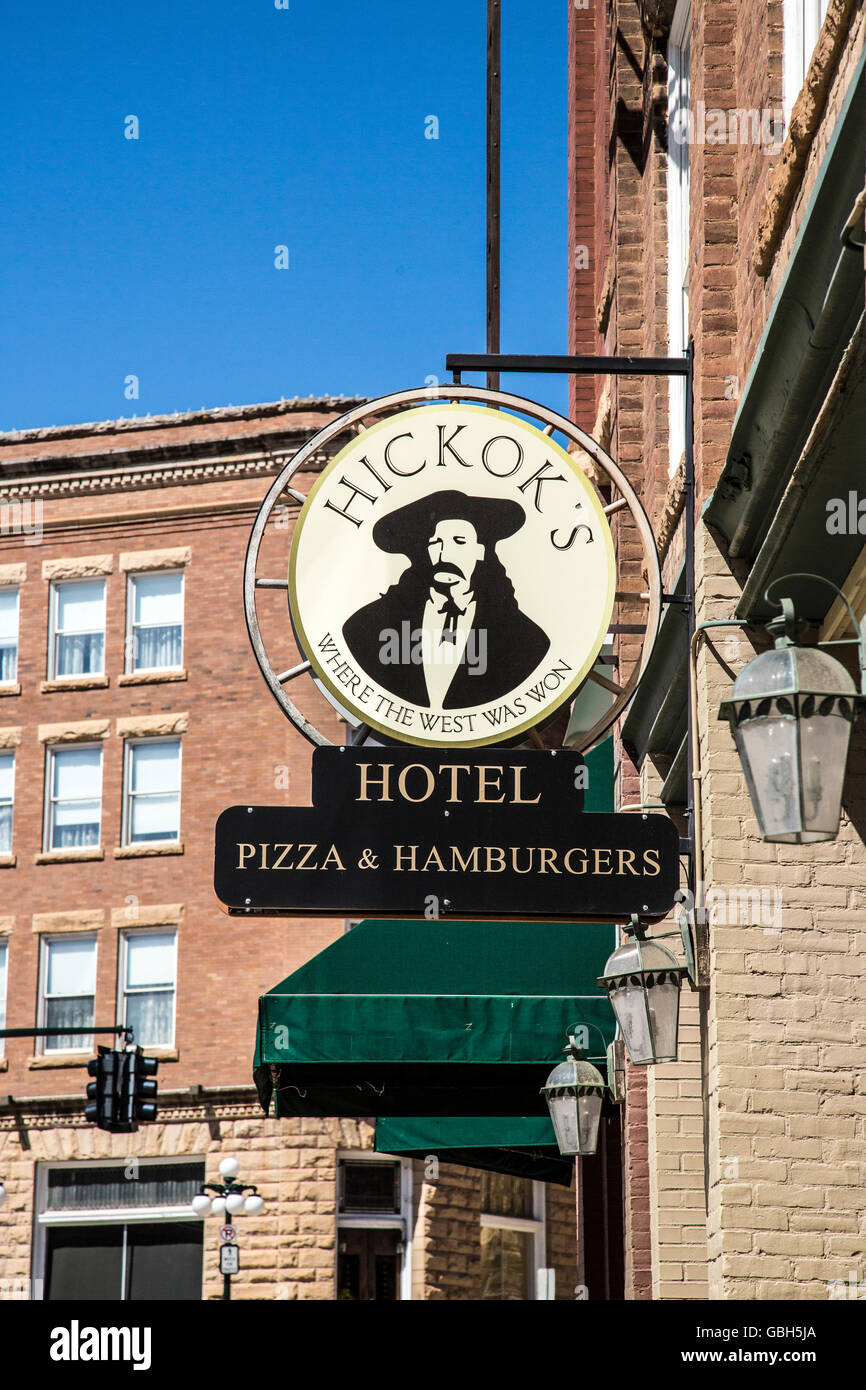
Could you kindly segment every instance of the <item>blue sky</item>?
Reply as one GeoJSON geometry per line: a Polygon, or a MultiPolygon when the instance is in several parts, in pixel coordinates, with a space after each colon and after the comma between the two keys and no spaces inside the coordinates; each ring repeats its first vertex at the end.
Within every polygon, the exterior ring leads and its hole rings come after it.
{"type": "MultiPolygon", "coordinates": [[[[273,0],[155,0],[72,5],[48,1],[6,11],[0,126],[3,172],[0,254],[3,335],[0,428],[13,429],[322,394],[379,394],[444,376],[445,352],[485,350],[485,0],[447,0],[437,5],[386,0],[290,0],[289,10],[276,10],[273,0]],[[289,247],[289,270],[274,268],[277,245],[289,247]],[[139,140],[125,139],[125,119],[138,116],[139,140]],[[124,398],[129,375],[139,377],[139,400],[124,398]],[[438,117],[439,140],[425,139],[425,121],[438,117]]],[[[566,5],[558,0],[529,5],[503,4],[502,350],[559,353],[567,350],[566,5]]],[[[566,378],[506,377],[502,385],[565,409],[566,378]]]]}

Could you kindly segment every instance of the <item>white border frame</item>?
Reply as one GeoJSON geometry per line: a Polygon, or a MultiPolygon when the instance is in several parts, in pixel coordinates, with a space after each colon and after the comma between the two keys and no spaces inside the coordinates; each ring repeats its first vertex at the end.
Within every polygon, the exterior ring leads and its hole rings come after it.
{"type": "Polygon", "coordinates": [[[182,803],[182,736],[178,734],[159,736],[136,735],[124,738],[122,791],[121,846],[126,849],[132,848],[136,849],[157,848],[170,845],[178,845],[182,843],[181,825],[182,803]],[[176,837],[165,838],[158,840],[146,840],[134,841],[130,839],[132,791],[131,784],[132,762],[132,750],[138,746],[160,743],[176,743],[178,747],[178,831],[176,837]]]}
{"type": "MultiPolygon", "coordinates": [[[[45,744],[44,804],[43,811],[43,853],[64,853],[63,849],[52,847],[51,842],[53,827],[53,798],[52,793],[54,760],[57,753],[80,751],[87,749],[98,749],[100,753],[99,833],[96,844],[91,846],[70,847],[88,851],[99,849],[102,845],[104,789],[104,762],[103,743],[97,742],[82,741],[73,743],[57,744],[45,744]]],[[[88,800],[83,797],[70,800],[88,800]]]]}
{"type": "Polygon", "coordinates": [[[126,617],[124,651],[124,674],[141,676],[154,674],[179,672],[184,669],[184,654],[186,630],[186,598],[185,567],[167,566],[159,569],[133,570],[127,572],[126,599],[126,617]],[[179,664],[170,666],[148,667],[135,667],[133,663],[134,659],[134,614],[135,610],[134,597],[135,580],[167,574],[179,574],[181,582],[181,659],[179,664]]]}
{"type": "Polygon", "coordinates": [[[49,1227],[103,1224],[108,1225],[187,1220],[201,1221],[204,1241],[204,1219],[195,1216],[190,1207],[162,1207],[122,1209],[76,1209],[72,1217],[66,1212],[48,1212],[44,1210],[47,1193],[47,1177],[49,1170],[90,1166],[123,1168],[134,1156],[139,1167],[172,1164],[200,1164],[207,1165],[207,1155],[190,1155],[143,1157],[131,1155],[122,1159],[106,1158],[37,1161],[35,1165],[32,1244],[31,1249],[31,1289],[36,1295],[30,1301],[44,1301],[46,1254],[46,1232],[49,1227]]]}
{"type": "MultiPolygon", "coordinates": [[[[45,993],[45,985],[47,980],[48,948],[52,943],[72,940],[94,942],[94,1014],[93,1027],[96,1028],[96,1002],[98,990],[98,965],[99,935],[97,930],[82,930],[82,931],[55,933],[48,932],[39,934],[39,949],[37,1011],[37,1027],[48,1027],[45,1021],[47,997],[45,993]]],[[[63,1058],[75,1055],[87,1056],[93,1051],[94,1041],[92,1036],[89,1044],[83,1041],[79,1047],[49,1049],[45,1046],[49,1039],[40,1037],[34,1040],[37,1045],[35,1051],[36,1055],[53,1058],[63,1058]]],[[[84,997],[80,996],[55,996],[59,998],[84,997]]]]}
{"type": "Polygon", "coordinates": [[[335,1299],[338,1292],[339,1233],[341,1228],[358,1229],[389,1229],[401,1232],[403,1248],[401,1255],[400,1278],[400,1301],[412,1301],[413,1196],[414,1172],[413,1160],[399,1155],[391,1155],[369,1150],[338,1150],[336,1155],[335,1202],[336,1229],[334,1275],[335,1283],[335,1299]],[[401,1209],[399,1213],[388,1214],[340,1213],[340,1166],[342,1162],[386,1163],[400,1166],[400,1187],[401,1209]]]}
{"type": "Polygon", "coordinates": [[[47,680],[100,679],[106,675],[108,602],[107,577],[99,575],[76,579],[54,579],[50,581],[48,658],[47,663],[47,680]],[[103,665],[100,671],[84,672],[73,675],[58,675],[56,671],[56,658],[57,614],[59,590],[60,586],[70,587],[101,582],[103,589],[103,665]]]}
{"type": "MultiPolygon", "coordinates": [[[[118,933],[116,1018],[119,1023],[127,1024],[126,1005],[127,994],[125,981],[129,937],[173,933],[174,937],[174,968],[173,1001],[171,1039],[166,1042],[145,1041],[136,1037],[135,1044],[148,1048],[175,1048],[177,1033],[178,953],[179,931],[177,925],[168,923],[141,927],[124,928],[118,933]]],[[[168,989],[160,991],[167,993],[168,989]]]]}

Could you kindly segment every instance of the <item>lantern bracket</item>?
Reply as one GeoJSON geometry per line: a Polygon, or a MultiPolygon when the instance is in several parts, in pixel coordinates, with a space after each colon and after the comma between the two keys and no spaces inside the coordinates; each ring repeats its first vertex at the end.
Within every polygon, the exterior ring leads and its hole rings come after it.
{"type": "Polygon", "coordinates": [[[866,696],[866,638],[849,599],[837,585],[823,576],[810,572],[797,572],[778,577],[770,583],[764,594],[765,602],[782,607],[782,614],[766,624],[767,631],[775,637],[778,632],[777,645],[795,645],[797,633],[808,625],[805,620],[796,619],[793,601],[788,597],[774,599],[770,597],[770,591],[785,582],[794,579],[809,579],[825,584],[834,591],[846,607],[851,620],[854,637],[816,643],[819,648],[841,645],[857,645],[858,653],[861,697],[866,696]]]}

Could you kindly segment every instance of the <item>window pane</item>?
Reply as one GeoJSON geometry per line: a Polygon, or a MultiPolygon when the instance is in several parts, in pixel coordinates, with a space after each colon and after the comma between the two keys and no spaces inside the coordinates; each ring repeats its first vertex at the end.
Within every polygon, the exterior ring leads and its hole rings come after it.
{"type": "Polygon", "coordinates": [[[0,638],[0,682],[10,682],[15,680],[17,675],[17,643],[13,643],[9,640],[0,638]]]}
{"type": "Polygon", "coordinates": [[[173,984],[175,978],[176,936],[174,932],[149,933],[130,935],[126,940],[126,984],[128,988],[173,984]]]}
{"type": "Polygon", "coordinates": [[[18,631],[18,588],[8,587],[0,588],[0,644],[5,639],[16,640],[18,631]]]}
{"type": "MultiPolygon", "coordinates": [[[[94,999],[93,994],[76,998],[50,999],[46,1001],[45,1018],[45,1027],[66,1029],[92,1027],[94,1023],[94,999]]],[[[45,1051],[82,1049],[90,1050],[93,1045],[92,1035],[70,1033],[44,1038],[45,1051]]]]}
{"type": "Polygon", "coordinates": [[[145,576],[137,576],[134,580],[134,624],[159,625],[173,625],[182,623],[182,575],[178,573],[161,573],[145,576]]]}
{"type": "Polygon", "coordinates": [[[481,1227],[481,1299],[488,1301],[522,1301],[530,1298],[530,1279],[532,1264],[532,1234],[499,1228],[481,1227]]]}
{"type": "Polygon", "coordinates": [[[46,1233],[46,1274],[45,1299],[52,1301],[108,1301],[121,1299],[123,1225],[106,1225],[90,1227],[49,1227],[46,1233]]]}
{"type": "Polygon", "coordinates": [[[77,675],[102,674],[104,670],[104,641],[102,633],[61,635],[57,639],[55,676],[59,678],[77,675]]]}
{"type": "Polygon", "coordinates": [[[87,747],[53,751],[53,798],[63,800],[99,800],[101,796],[101,771],[102,749],[87,747]]]}
{"type": "Polygon", "coordinates": [[[77,1167],[49,1169],[46,1209],[50,1211],[69,1210],[96,1210],[153,1206],[187,1206],[201,1189],[205,1176],[205,1164],[196,1162],[106,1166],[84,1163],[77,1167]]]}
{"type": "Polygon", "coordinates": [[[13,811],[10,804],[0,805],[0,854],[10,854],[12,847],[12,825],[13,811]]]}
{"type": "Polygon", "coordinates": [[[342,1186],[341,1211],[396,1212],[400,1210],[399,1176],[400,1172],[399,1165],[390,1163],[362,1162],[347,1162],[341,1163],[342,1186]]]}
{"type": "Polygon", "coordinates": [[[531,1180],[500,1173],[484,1171],[481,1174],[481,1208],[483,1212],[494,1215],[509,1216],[532,1219],[534,1215],[533,1206],[533,1189],[531,1180]]]}
{"type": "Polygon", "coordinates": [[[171,1045],[173,1041],[174,990],[157,991],[144,991],[127,995],[125,1023],[133,1029],[136,1044],[143,1046],[171,1045]]]}
{"type": "Polygon", "coordinates": [[[180,625],[168,625],[136,629],[134,640],[134,670],[149,670],[180,666],[182,662],[182,629],[180,625]]]}
{"type": "Polygon", "coordinates": [[[69,633],[103,632],[105,623],[105,581],[99,580],[79,583],[57,585],[57,631],[69,633]]]}
{"type": "Polygon", "coordinates": [[[175,792],[179,789],[179,763],[180,745],[178,741],[135,745],[132,749],[132,792],[158,793],[175,792]]]}
{"type": "Polygon", "coordinates": [[[130,838],[131,842],[171,839],[179,839],[179,798],[176,792],[168,795],[136,796],[132,804],[130,838]]]}
{"type": "Polygon", "coordinates": [[[72,936],[67,939],[52,941],[47,944],[46,993],[50,995],[93,995],[95,987],[96,943],[94,939],[82,939],[72,936]]]}
{"type": "Polygon", "coordinates": [[[202,1297],[202,1270],[204,1223],[200,1220],[187,1223],[134,1224],[127,1227],[128,1252],[127,1297],[128,1301],[200,1301],[202,1297]]]}
{"type": "Polygon", "coordinates": [[[14,753],[0,752],[0,802],[13,800],[14,769],[14,753]]]}

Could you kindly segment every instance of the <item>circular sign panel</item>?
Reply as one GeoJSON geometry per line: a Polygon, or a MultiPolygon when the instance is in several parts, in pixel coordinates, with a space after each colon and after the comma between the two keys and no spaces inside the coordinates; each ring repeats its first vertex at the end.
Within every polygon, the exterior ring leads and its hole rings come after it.
{"type": "Polygon", "coordinates": [[[433,403],[393,414],[364,430],[327,465],[306,500],[296,526],[289,567],[289,599],[299,645],[321,684],[341,707],[386,737],[423,746],[474,747],[514,738],[544,721],[576,691],[594,664],[608,631],[616,589],[616,567],[610,531],[602,507],[588,479],[555,440],[512,414],[476,405],[433,403]]]}

